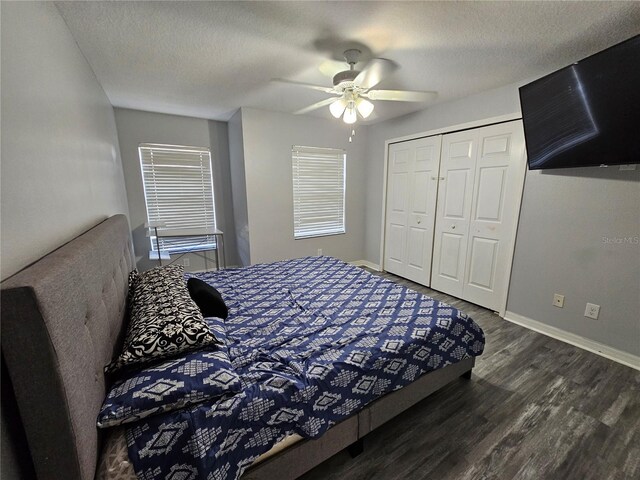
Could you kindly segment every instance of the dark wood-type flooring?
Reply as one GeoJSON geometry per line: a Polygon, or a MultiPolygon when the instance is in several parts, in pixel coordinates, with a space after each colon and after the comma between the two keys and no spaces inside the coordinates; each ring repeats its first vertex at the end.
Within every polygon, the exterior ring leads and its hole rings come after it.
{"type": "Polygon", "coordinates": [[[364,442],[365,451],[354,459],[345,450],[304,475],[302,480],[335,479],[345,480],[366,479],[386,480],[397,479],[469,480],[493,479],[544,480],[640,480],[640,372],[578,348],[508,322],[488,310],[385,273],[381,275],[453,305],[471,316],[484,330],[487,340],[485,352],[477,361],[471,380],[459,379],[432,395],[367,436],[364,442]]]}

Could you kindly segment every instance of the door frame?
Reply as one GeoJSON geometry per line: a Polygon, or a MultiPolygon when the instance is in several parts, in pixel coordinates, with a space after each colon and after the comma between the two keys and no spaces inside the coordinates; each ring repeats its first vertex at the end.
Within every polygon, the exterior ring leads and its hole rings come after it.
{"type": "MultiPolygon", "coordinates": [[[[441,135],[513,121],[522,119],[521,113],[512,113],[454,125],[417,133],[400,137],[391,138],[385,141],[384,161],[383,172],[383,185],[381,225],[380,256],[380,270],[384,272],[384,259],[386,220],[386,208],[388,177],[389,145],[436,135],[441,135]]],[[[509,273],[509,278],[505,284],[504,300],[499,312],[500,317],[504,317],[506,310],[508,293],[517,233],[517,227],[518,227],[527,169],[525,169],[525,177],[522,183],[522,189],[518,197],[516,227],[513,234],[511,253],[508,257],[509,263],[507,270],[509,273]]],[[[526,148],[525,148],[523,161],[526,161],[526,148]]]]}

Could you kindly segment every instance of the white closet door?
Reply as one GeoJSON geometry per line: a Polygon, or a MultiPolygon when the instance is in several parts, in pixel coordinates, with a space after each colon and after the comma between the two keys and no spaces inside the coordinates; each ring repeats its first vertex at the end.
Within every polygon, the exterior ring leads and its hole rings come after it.
{"type": "Polygon", "coordinates": [[[385,270],[424,285],[428,286],[430,281],[438,171],[441,141],[441,135],[394,144],[389,147],[388,181],[386,210],[385,249],[384,266],[385,270]]]}
{"type": "Polygon", "coordinates": [[[415,154],[409,145],[403,144],[394,144],[389,147],[388,184],[387,188],[386,207],[385,247],[384,266],[385,270],[400,276],[404,276],[405,272],[408,218],[409,198],[408,192],[409,188],[409,173],[412,161],[411,156],[415,154]]]}
{"type": "Polygon", "coordinates": [[[444,135],[442,141],[442,150],[440,170],[440,182],[437,199],[437,215],[436,219],[431,287],[454,296],[463,298],[463,292],[469,228],[475,171],[478,140],[477,129],[444,135]]]}
{"type": "Polygon", "coordinates": [[[503,307],[508,285],[513,247],[519,212],[520,200],[526,167],[524,136],[521,121],[516,121],[482,128],[478,130],[478,150],[468,245],[466,254],[467,260],[464,285],[464,299],[497,311],[503,307]]]}
{"type": "Polygon", "coordinates": [[[445,135],[443,141],[440,175],[443,179],[439,187],[434,246],[434,267],[431,286],[435,289],[497,311],[503,308],[506,297],[526,163],[524,152],[524,137],[521,120],[445,135]]]}

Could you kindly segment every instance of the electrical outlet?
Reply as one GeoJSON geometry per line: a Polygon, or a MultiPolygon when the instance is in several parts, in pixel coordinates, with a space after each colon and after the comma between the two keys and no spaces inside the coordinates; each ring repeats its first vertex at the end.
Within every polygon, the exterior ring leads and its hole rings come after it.
{"type": "Polygon", "coordinates": [[[564,302],[564,295],[556,294],[554,294],[553,301],[552,305],[559,308],[563,308],[564,302]]]}
{"type": "Polygon", "coordinates": [[[186,258],[183,258],[183,264],[185,267],[189,267],[190,265],[190,259],[188,257],[184,257],[186,258]]]}
{"type": "Polygon", "coordinates": [[[317,256],[322,256],[323,254],[323,249],[319,248],[318,250],[317,248],[317,256]]]}
{"type": "Polygon", "coordinates": [[[597,320],[599,315],[600,306],[595,304],[587,303],[584,315],[585,317],[595,319],[597,320]]]}

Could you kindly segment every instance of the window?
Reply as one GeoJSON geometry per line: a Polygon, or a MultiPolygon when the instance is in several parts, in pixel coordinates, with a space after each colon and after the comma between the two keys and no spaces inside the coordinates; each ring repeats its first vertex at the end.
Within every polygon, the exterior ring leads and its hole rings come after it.
{"type": "Polygon", "coordinates": [[[292,150],[293,179],[294,227],[294,239],[339,234],[345,233],[345,191],[346,169],[346,154],[344,150],[325,148],[294,146],[292,150]]]}
{"type": "MultiPolygon", "coordinates": [[[[209,149],[204,148],[153,144],[140,144],[139,152],[148,220],[150,226],[159,225],[163,231],[192,230],[200,234],[216,227],[211,166],[211,157],[209,149]]],[[[159,238],[160,250],[170,253],[182,253],[205,248],[215,248],[215,237],[201,235],[197,237],[159,238]]],[[[154,252],[157,248],[156,237],[151,236],[151,247],[154,252]]]]}

